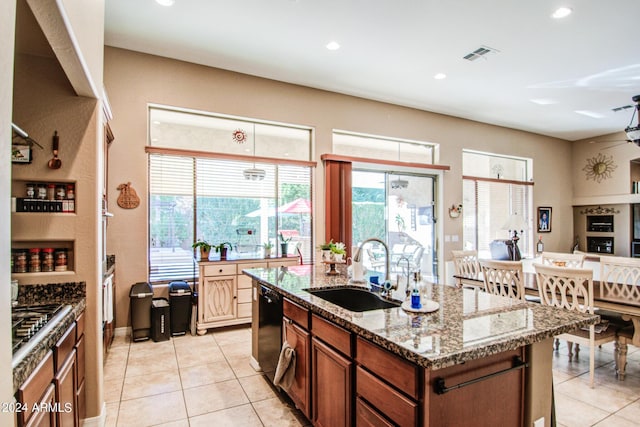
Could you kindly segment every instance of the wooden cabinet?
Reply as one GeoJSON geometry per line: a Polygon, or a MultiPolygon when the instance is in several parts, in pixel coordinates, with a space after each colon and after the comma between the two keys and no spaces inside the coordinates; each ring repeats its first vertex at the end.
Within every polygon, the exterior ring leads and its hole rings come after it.
{"type": "Polygon", "coordinates": [[[83,311],[78,317],[76,321],[76,342],[75,346],[76,368],[76,400],[78,421],[86,418],[86,405],[85,382],[85,337],[84,333],[85,327],[85,315],[83,311]]]}
{"type": "Polygon", "coordinates": [[[311,418],[311,368],[310,364],[311,346],[311,339],[308,329],[309,315],[308,310],[303,308],[289,300],[285,299],[283,303],[283,337],[295,351],[296,357],[295,379],[287,393],[293,401],[298,409],[308,418],[311,418]]]}
{"type": "Polygon", "coordinates": [[[312,421],[315,426],[332,427],[344,427],[352,425],[351,418],[352,396],[352,369],[354,363],[313,336],[312,341],[312,421]]]}
{"type": "Polygon", "coordinates": [[[77,415],[76,394],[76,374],[75,349],[73,348],[71,352],[65,360],[60,368],[56,373],[53,382],[55,386],[55,400],[58,404],[56,415],[56,421],[58,426],[73,426],[78,425],[77,415]]]}
{"type": "MultiPolygon", "coordinates": [[[[28,427],[52,427],[56,426],[56,413],[53,411],[41,411],[33,413],[26,425],[28,427]]],[[[54,407],[56,399],[55,392],[55,384],[49,383],[40,401],[41,407],[54,407]]]]}
{"type": "Polygon", "coordinates": [[[298,264],[298,258],[284,258],[267,261],[263,260],[243,260],[207,261],[199,263],[198,302],[197,331],[199,335],[205,334],[208,328],[250,323],[252,318],[252,287],[251,278],[242,273],[243,269],[256,268],[263,268],[294,265],[298,264]]]}
{"type": "MultiPolygon", "coordinates": [[[[32,412],[33,404],[46,404],[52,400],[49,394],[51,393],[52,381],[54,374],[53,352],[49,351],[27,379],[18,389],[16,393],[16,399],[21,409],[18,413],[18,426],[33,425],[47,425],[46,420],[40,412],[32,412]]],[[[55,413],[50,415],[55,419],[55,413]]],[[[54,420],[50,425],[56,425],[54,420]]]]}

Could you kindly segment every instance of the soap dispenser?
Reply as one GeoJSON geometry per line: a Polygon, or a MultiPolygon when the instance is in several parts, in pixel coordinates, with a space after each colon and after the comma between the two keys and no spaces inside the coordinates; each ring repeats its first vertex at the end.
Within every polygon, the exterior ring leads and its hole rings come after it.
{"type": "Polygon", "coordinates": [[[420,291],[419,290],[418,286],[419,280],[419,276],[420,278],[419,272],[415,272],[413,277],[414,279],[414,284],[413,289],[411,293],[411,308],[414,309],[418,309],[422,308],[420,291]]]}

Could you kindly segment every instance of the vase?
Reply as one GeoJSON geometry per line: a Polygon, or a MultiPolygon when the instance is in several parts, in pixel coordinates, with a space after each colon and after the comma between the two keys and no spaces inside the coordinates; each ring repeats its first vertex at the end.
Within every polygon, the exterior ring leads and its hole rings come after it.
{"type": "Polygon", "coordinates": [[[343,258],[343,254],[334,253],[333,256],[333,260],[336,262],[342,262],[343,258]]]}
{"type": "Polygon", "coordinates": [[[200,250],[201,258],[200,256],[201,261],[209,261],[210,249],[205,249],[201,247],[200,250]]]}
{"type": "Polygon", "coordinates": [[[228,248],[226,247],[222,247],[220,250],[220,259],[222,260],[226,260],[227,258],[227,252],[228,248]]]}
{"type": "Polygon", "coordinates": [[[264,248],[264,256],[265,258],[269,258],[271,257],[272,249],[270,248],[264,248]]]}
{"type": "Polygon", "coordinates": [[[325,261],[329,261],[331,258],[331,251],[327,249],[328,250],[322,250],[322,260],[325,261]]]}
{"type": "Polygon", "coordinates": [[[281,248],[281,256],[283,257],[287,257],[288,251],[288,242],[284,243],[282,243],[280,244],[281,248]]]}

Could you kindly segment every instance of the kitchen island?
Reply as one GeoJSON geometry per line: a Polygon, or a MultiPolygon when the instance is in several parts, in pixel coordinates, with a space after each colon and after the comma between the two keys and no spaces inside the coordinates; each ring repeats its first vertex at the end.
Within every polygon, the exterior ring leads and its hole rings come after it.
{"type": "MultiPolygon", "coordinates": [[[[326,275],[326,266],[320,265],[244,270],[253,280],[253,359],[258,360],[259,293],[263,286],[281,295],[283,300],[283,336],[296,353],[295,381],[287,393],[314,425],[418,425],[429,426],[452,425],[530,425],[543,417],[543,425],[550,426],[552,402],[552,345],[554,336],[596,322],[599,316],[571,313],[537,304],[517,301],[487,294],[482,291],[421,283],[423,299],[427,298],[440,304],[436,312],[421,314],[409,313],[399,307],[354,312],[305,291],[312,288],[365,287],[348,281],[345,273],[335,276],[326,275]]],[[[404,300],[404,286],[392,296],[404,300]]]]}

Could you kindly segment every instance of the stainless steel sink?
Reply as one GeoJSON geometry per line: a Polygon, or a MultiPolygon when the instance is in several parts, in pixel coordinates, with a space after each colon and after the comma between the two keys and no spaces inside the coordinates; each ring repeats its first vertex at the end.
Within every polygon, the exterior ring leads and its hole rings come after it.
{"type": "Polygon", "coordinates": [[[401,305],[401,301],[384,299],[373,293],[365,289],[353,288],[333,288],[329,289],[305,289],[306,292],[351,311],[360,312],[378,309],[384,309],[398,307],[401,305]]]}

